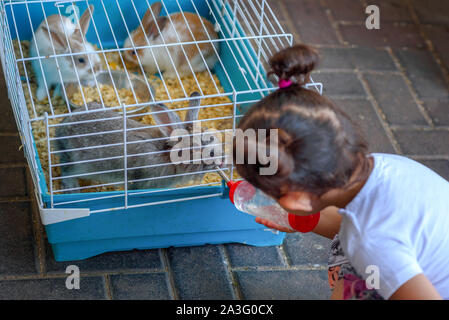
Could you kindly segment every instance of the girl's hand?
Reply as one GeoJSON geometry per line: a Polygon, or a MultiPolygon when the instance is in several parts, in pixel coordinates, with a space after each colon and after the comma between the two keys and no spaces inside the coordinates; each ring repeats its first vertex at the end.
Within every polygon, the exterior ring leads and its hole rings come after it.
{"type": "Polygon", "coordinates": [[[293,230],[279,225],[268,220],[258,217],[256,217],[255,222],[264,225],[269,228],[284,232],[290,233],[297,232],[293,230]]]}

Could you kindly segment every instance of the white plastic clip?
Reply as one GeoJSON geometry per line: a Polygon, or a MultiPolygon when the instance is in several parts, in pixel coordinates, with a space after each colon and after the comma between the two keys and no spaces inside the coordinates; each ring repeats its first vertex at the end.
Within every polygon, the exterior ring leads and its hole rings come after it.
{"type": "MultiPolygon", "coordinates": [[[[49,225],[61,222],[77,219],[85,217],[90,216],[90,209],[79,208],[75,209],[69,209],[65,208],[57,209],[50,208],[48,209],[42,207],[42,203],[38,200],[38,206],[42,224],[45,225],[49,225]]],[[[35,188],[34,191],[37,199],[40,199],[38,192],[35,188]]]]}
{"type": "Polygon", "coordinates": [[[41,220],[43,225],[48,225],[66,221],[77,219],[90,216],[90,209],[68,209],[64,208],[60,209],[44,209],[39,207],[40,214],[41,220]]]}

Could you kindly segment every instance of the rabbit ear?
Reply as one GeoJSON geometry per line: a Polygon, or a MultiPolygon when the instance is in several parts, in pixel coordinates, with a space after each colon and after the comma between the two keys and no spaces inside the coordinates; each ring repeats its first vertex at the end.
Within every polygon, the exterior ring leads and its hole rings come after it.
{"type": "Polygon", "coordinates": [[[49,33],[49,28],[48,30],[47,26],[42,26],[42,29],[47,37],[50,32],[51,40],[52,40],[54,45],[59,47],[60,48],[65,48],[67,47],[67,43],[65,38],[64,35],[63,35],[58,32],[52,30],[51,29],[49,33]]]}
{"type": "Polygon", "coordinates": [[[159,2],[157,2],[153,4],[152,3],[151,8],[147,9],[147,10],[143,18],[142,19],[142,24],[145,29],[147,29],[150,25],[150,24],[154,22],[153,16],[153,14],[156,19],[159,17],[162,7],[162,4],[159,2]]]}
{"type": "Polygon", "coordinates": [[[168,20],[167,17],[159,17],[160,13],[162,9],[162,5],[161,2],[157,2],[151,5],[151,9],[148,9],[144,16],[142,20],[142,24],[147,35],[149,39],[155,38],[159,35],[159,31],[164,29],[166,24],[168,20]],[[153,18],[153,14],[156,19],[155,21],[153,18]],[[158,29],[159,26],[159,30],[158,29]]]}
{"type": "Polygon", "coordinates": [[[176,112],[172,111],[162,104],[151,105],[151,112],[160,112],[152,115],[152,116],[155,121],[157,125],[164,125],[157,128],[165,135],[163,136],[169,137],[173,130],[178,129],[183,129],[183,126],[179,117],[176,112]],[[172,123],[174,125],[168,125],[172,123]]]}
{"type": "Polygon", "coordinates": [[[89,9],[93,17],[94,7],[93,5],[89,5],[89,7],[90,8],[85,10],[83,14],[80,18],[79,20],[79,24],[81,29],[81,33],[85,36],[89,28],[91,20],[91,16],[89,12],[89,9]]]}
{"type": "MultiPolygon", "coordinates": [[[[189,109],[187,113],[186,112],[185,122],[198,120],[198,116],[199,114],[200,108],[196,108],[200,106],[201,100],[200,98],[197,98],[195,99],[190,100],[189,104],[189,108],[195,108],[193,109],[189,109]]],[[[194,92],[189,96],[192,98],[196,97],[200,97],[200,95],[198,92],[194,92]]]]}

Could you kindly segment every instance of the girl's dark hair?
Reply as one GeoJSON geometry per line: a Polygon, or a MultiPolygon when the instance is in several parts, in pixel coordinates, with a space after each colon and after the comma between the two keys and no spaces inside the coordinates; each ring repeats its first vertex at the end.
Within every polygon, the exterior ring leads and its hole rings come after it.
{"type": "MultiPolygon", "coordinates": [[[[306,191],[314,194],[321,195],[330,190],[347,186],[350,179],[357,168],[361,167],[361,173],[357,181],[367,177],[369,173],[369,163],[366,158],[367,150],[367,144],[356,124],[352,122],[349,116],[328,99],[316,92],[302,87],[309,81],[311,72],[318,62],[319,56],[317,50],[305,45],[295,45],[279,52],[270,59],[271,73],[284,80],[290,80],[294,83],[288,87],[279,89],[264,98],[250,108],[239,123],[239,129],[243,130],[250,129],[266,129],[267,134],[271,129],[278,129],[278,169],[274,175],[260,175],[260,168],[269,166],[260,163],[258,158],[255,164],[247,164],[249,143],[244,143],[243,147],[245,163],[236,165],[238,173],[246,180],[266,193],[276,198],[280,198],[286,191],[306,191]]],[[[268,143],[270,139],[266,137],[265,141],[257,141],[257,143],[268,143]]],[[[236,159],[236,143],[234,143],[234,159],[236,159]]]]}

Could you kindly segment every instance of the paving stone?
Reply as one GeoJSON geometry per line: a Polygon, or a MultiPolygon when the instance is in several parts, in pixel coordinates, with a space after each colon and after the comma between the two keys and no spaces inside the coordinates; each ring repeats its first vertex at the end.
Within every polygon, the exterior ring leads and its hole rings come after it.
{"type": "Polygon", "coordinates": [[[282,9],[283,1],[270,1],[267,3],[272,10],[275,16],[280,20],[285,20],[284,13],[282,9]]]}
{"type": "Polygon", "coordinates": [[[396,153],[381,123],[370,102],[367,100],[333,99],[334,102],[352,118],[354,122],[358,123],[368,142],[370,152],[375,152],[396,153]]]}
{"type": "Polygon", "coordinates": [[[437,130],[395,130],[394,134],[401,147],[404,154],[411,155],[445,155],[449,154],[449,131],[437,130]]]}
{"type": "Polygon", "coordinates": [[[380,8],[381,24],[383,21],[388,22],[414,22],[409,9],[407,0],[370,0],[369,3],[371,5],[376,5],[380,8]]]}
{"type": "Polygon", "coordinates": [[[449,25],[441,26],[428,25],[424,26],[426,33],[428,37],[431,41],[433,46],[441,59],[443,64],[449,69],[449,25]]]}
{"type": "Polygon", "coordinates": [[[37,272],[35,261],[34,248],[34,241],[31,218],[30,205],[28,202],[19,202],[15,203],[0,203],[0,256],[0,275],[11,275],[34,274],[37,272]]]}
{"type": "Polygon", "coordinates": [[[412,0],[413,6],[416,12],[421,23],[438,24],[444,24],[449,25],[449,15],[447,14],[449,11],[449,1],[433,0],[428,0],[424,1],[420,0],[412,0]]]}
{"type": "Polygon", "coordinates": [[[12,197],[25,196],[27,193],[26,188],[25,171],[25,167],[13,167],[9,168],[0,168],[0,197],[12,197]]]}
{"type": "Polygon", "coordinates": [[[283,263],[276,246],[259,247],[240,244],[229,244],[225,246],[229,254],[230,262],[232,267],[253,266],[283,266],[283,263]]]}
{"type": "Polygon", "coordinates": [[[0,135],[0,164],[9,163],[24,163],[27,161],[25,160],[23,150],[19,150],[21,143],[19,136],[13,136],[5,135],[7,136],[0,135]]]}
{"type": "Polygon", "coordinates": [[[17,131],[17,127],[14,116],[9,103],[9,100],[0,100],[0,111],[2,115],[2,117],[0,117],[0,132],[16,133],[17,131]]]}
{"type": "Polygon", "coordinates": [[[340,20],[347,21],[365,21],[366,17],[365,12],[365,7],[363,5],[361,0],[325,0],[324,2],[327,8],[331,10],[334,19],[338,21],[340,20]]]}
{"type": "Polygon", "coordinates": [[[426,108],[432,119],[436,125],[444,125],[448,126],[449,124],[449,100],[424,100],[423,103],[424,107],[426,108]]]}
{"type": "Polygon", "coordinates": [[[105,299],[104,281],[104,277],[84,277],[80,276],[80,289],[72,289],[70,290],[66,288],[66,277],[51,279],[16,280],[8,280],[0,281],[0,300],[92,300],[105,299]]]}
{"type": "Polygon", "coordinates": [[[440,68],[435,61],[430,53],[426,51],[406,50],[397,50],[395,53],[400,61],[405,70],[420,98],[434,98],[449,97],[449,92],[441,71],[440,68]]]}
{"type": "Polygon", "coordinates": [[[2,68],[0,63],[0,114],[2,115],[0,118],[0,133],[6,132],[10,132],[14,133],[17,132],[17,128],[10,101],[8,97],[7,88],[2,68]]]}
{"type": "Polygon", "coordinates": [[[0,112],[2,116],[0,118],[0,132],[3,133],[7,132],[10,133],[15,133],[17,132],[17,128],[14,116],[10,102],[8,98],[7,99],[6,87],[0,84],[0,112]]]}
{"type": "Polygon", "coordinates": [[[323,95],[332,97],[333,96],[346,96],[350,95],[361,96],[365,96],[366,94],[364,90],[362,85],[354,73],[334,73],[320,72],[318,73],[313,73],[312,77],[315,82],[322,82],[324,87],[323,90],[323,95]]]}
{"type": "Polygon", "coordinates": [[[312,44],[339,44],[339,42],[335,31],[330,23],[326,14],[318,1],[310,0],[285,0],[284,3],[292,19],[292,21],[301,38],[300,40],[305,43],[312,44]]]}
{"type": "Polygon", "coordinates": [[[449,161],[447,160],[421,160],[417,161],[420,162],[436,172],[437,173],[444,178],[449,181],[449,161]]]}
{"type": "Polygon", "coordinates": [[[323,69],[348,69],[352,70],[356,67],[351,58],[352,49],[348,48],[319,48],[320,57],[320,61],[317,67],[318,70],[323,69]]]}
{"type": "Polygon", "coordinates": [[[326,265],[328,261],[328,257],[330,248],[330,240],[324,237],[311,233],[304,234],[298,233],[293,233],[286,236],[284,243],[284,247],[287,255],[292,265],[312,265],[319,264],[326,265]]]}
{"type": "Polygon", "coordinates": [[[244,299],[253,300],[268,300],[272,299],[281,300],[323,299],[329,299],[331,292],[328,285],[327,270],[284,270],[282,271],[240,271],[236,272],[236,276],[241,288],[244,299]]]}
{"type": "Polygon", "coordinates": [[[357,48],[321,48],[319,49],[322,59],[318,67],[320,69],[353,69],[357,68],[361,70],[386,71],[397,71],[396,67],[390,55],[386,50],[367,47],[359,47],[357,48]]]}
{"type": "Polygon", "coordinates": [[[365,74],[364,77],[368,83],[376,100],[385,114],[388,122],[391,124],[409,124],[426,125],[427,123],[425,119],[419,110],[402,76],[398,75],[381,74],[365,74]]]}
{"type": "MultiPolygon", "coordinates": [[[[284,6],[283,1],[270,1],[268,3],[273,12],[273,13],[286,33],[295,33],[296,30],[291,30],[290,27],[289,21],[290,17],[285,15],[287,14],[288,16],[288,12],[285,12],[283,6],[284,6]]],[[[277,29],[277,25],[276,25],[272,22],[276,29],[277,29]]]]}
{"type": "Polygon", "coordinates": [[[79,261],[57,262],[54,259],[50,244],[46,241],[46,266],[47,272],[51,273],[53,272],[64,273],[67,266],[74,264],[78,266],[81,272],[116,270],[162,270],[162,266],[158,250],[133,250],[129,251],[105,253],[91,258],[79,261]]]}
{"type": "Polygon", "coordinates": [[[167,250],[169,261],[173,274],[176,289],[179,295],[180,299],[234,299],[231,284],[228,278],[227,272],[218,248],[217,246],[206,245],[208,246],[197,247],[171,248],[167,250]]]}
{"type": "Polygon", "coordinates": [[[30,168],[27,164],[26,167],[24,169],[25,176],[26,190],[26,194],[29,194],[32,201],[34,199],[35,201],[34,187],[35,189],[34,183],[31,172],[30,168]]]}
{"type": "Polygon", "coordinates": [[[344,40],[353,45],[377,47],[388,46],[395,48],[400,48],[425,49],[425,43],[416,25],[408,24],[405,25],[385,22],[381,20],[380,29],[372,29],[370,30],[366,28],[365,24],[359,25],[341,25],[340,30],[344,40]]]}
{"type": "Polygon", "coordinates": [[[166,273],[153,273],[149,274],[128,274],[110,275],[110,281],[113,299],[126,300],[167,300],[171,298],[166,281],[166,273]]]}

